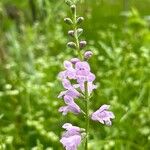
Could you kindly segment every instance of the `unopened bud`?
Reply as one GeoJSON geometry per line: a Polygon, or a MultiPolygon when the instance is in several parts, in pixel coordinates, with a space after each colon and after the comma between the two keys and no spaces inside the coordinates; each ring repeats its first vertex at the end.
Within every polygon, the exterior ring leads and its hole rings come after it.
{"type": "Polygon", "coordinates": [[[71,6],[72,2],[69,0],[65,0],[65,3],[69,6],[71,6]]]}
{"type": "Polygon", "coordinates": [[[93,52],[91,51],[86,51],[84,54],[84,58],[87,59],[89,59],[91,56],[92,58],[93,52]]]}
{"type": "Polygon", "coordinates": [[[86,133],[85,132],[81,133],[82,140],[83,139],[86,137],[86,133]]]}
{"type": "Polygon", "coordinates": [[[73,58],[70,60],[72,64],[77,64],[75,63],[79,62],[81,61],[77,58],[73,58]]]}
{"type": "Polygon", "coordinates": [[[82,49],[86,46],[87,42],[85,41],[80,41],[79,46],[80,44],[80,49],[82,49]]]}
{"type": "Polygon", "coordinates": [[[74,30],[69,30],[68,33],[68,35],[72,36],[73,38],[74,34],[74,30]]]}
{"type": "Polygon", "coordinates": [[[76,6],[75,5],[71,5],[71,7],[70,7],[72,11],[72,13],[75,13],[76,10],[76,6]]]}
{"type": "Polygon", "coordinates": [[[78,38],[83,32],[83,29],[82,28],[78,28],[77,30],[77,34],[78,38]]]}
{"type": "Polygon", "coordinates": [[[80,128],[81,133],[82,132],[83,132],[87,131],[83,128],[80,128]]]}
{"type": "Polygon", "coordinates": [[[68,42],[67,45],[68,47],[76,49],[76,44],[73,42],[68,42]]]}
{"type": "Polygon", "coordinates": [[[84,18],[83,17],[79,17],[77,20],[77,24],[81,24],[84,20],[84,18]]]}
{"type": "Polygon", "coordinates": [[[65,18],[64,21],[66,24],[71,25],[73,24],[72,20],[69,18],[65,18]]]}

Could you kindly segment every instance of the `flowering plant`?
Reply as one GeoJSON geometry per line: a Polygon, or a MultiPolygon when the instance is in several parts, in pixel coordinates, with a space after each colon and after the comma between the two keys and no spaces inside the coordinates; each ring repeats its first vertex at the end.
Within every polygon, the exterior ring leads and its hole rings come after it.
{"type": "Polygon", "coordinates": [[[105,104],[103,105],[96,111],[91,114],[89,114],[89,103],[91,96],[92,92],[98,87],[94,84],[94,81],[96,77],[95,76],[91,71],[90,65],[89,65],[88,61],[92,56],[93,54],[91,50],[83,51],[86,46],[87,42],[83,40],[79,40],[80,35],[82,34],[83,30],[83,29],[78,26],[84,21],[84,17],[77,17],[76,10],[76,4],[69,1],[66,2],[69,6],[72,12],[73,18],[65,18],[64,21],[73,28],[73,29],[68,31],[68,35],[73,39],[69,43],[68,41],[67,46],[75,50],[76,55],[78,56],[69,60],[65,60],[64,63],[64,71],[61,71],[58,76],[61,81],[63,86],[65,90],[61,92],[58,96],[58,98],[62,98],[64,100],[65,106],[60,107],[59,110],[63,115],[67,115],[68,112],[71,112],[76,115],[82,113],[84,116],[86,121],[85,122],[85,129],[74,126],[70,123],[66,123],[62,126],[66,131],[62,136],[61,140],[59,141],[62,143],[66,150],[77,150],[78,147],[83,139],[85,139],[85,150],[88,150],[88,145],[89,125],[89,121],[90,117],[93,121],[97,121],[103,124],[105,124],[109,126],[111,125],[111,119],[115,118],[114,114],[110,111],[108,110],[110,106],[105,104]],[[77,105],[76,101],[80,100],[83,99],[82,102],[86,104],[84,105],[86,106],[83,110],[77,105]]]}

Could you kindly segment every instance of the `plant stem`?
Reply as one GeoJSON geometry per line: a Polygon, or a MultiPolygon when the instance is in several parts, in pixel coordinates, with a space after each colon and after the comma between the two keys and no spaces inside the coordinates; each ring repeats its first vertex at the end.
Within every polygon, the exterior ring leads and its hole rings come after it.
{"type": "MultiPolygon", "coordinates": [[[[85,94],[86,108],[85,115],[86,119],[85,123],[86,121],[86,128],[85,126],[86,130],[86,135],[85,146],[85,150],[88,150],[88,141],[89,127],[89,102],[88,87],[87,82],[85,82],[85,94]]],[[[79,57],[82,61],[82,56],[80,48],[78,35],[77,32],[77,28],[76,19],[77,19],[76,8],[73,14],[73,26],[75,41],[77,47],[76,49],[79,57]]]]}
{"type": "Polygon", "coordinates": [[[78,35],[77,32],[77,26],[76,21],[77,17],[76,8],[73,15],[73,25],[74,33],[75,41],[77,48],[76,49],[79,57],[82,61],[82,55],[80,50],[79,41],[78,35]]]}
{"type": "Polygon", "coordinates": [[[85,146],[85,150],[88,150],[88,141],[89,127],[89,102],[88,89],[87,90],[88,86],[86,81],[85,86],[85,93],[86,107],[86,137],[85,146]]]}

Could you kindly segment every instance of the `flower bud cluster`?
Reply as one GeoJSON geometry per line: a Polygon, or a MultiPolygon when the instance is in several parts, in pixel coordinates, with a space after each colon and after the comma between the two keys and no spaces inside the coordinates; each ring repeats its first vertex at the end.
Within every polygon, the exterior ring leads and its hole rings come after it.
{"type": "MultiPolygon", "coordinates": [[[[83,55],[84,56],[81,51],[82,50],[86,47],[87,43],[85,40],[79,40],[79,38],[82,34],[83,33],[83,29],[78,26],[84,21],[84,18],[82,17],[78,17],[77,19],[76,12],[76,5],[70,3],[68,4],[70,7],[71,11],[73,15],[73,18],[72,19],[67,17],[67,18],[64,19],[64,22],[69,25],[70,25],[72,29],[68,31],[68,35],[70,36],[71,40],[67,43],[67,47],[69,47],[69,48],[77,50],[80,55],[80,59],[82,56],[83,55]]],[[[86,58],[88,57],[83,57],[87,60],[91,57],[86,58]]],[[[91,54],[90,56],[92,56],[91,54]]]]}

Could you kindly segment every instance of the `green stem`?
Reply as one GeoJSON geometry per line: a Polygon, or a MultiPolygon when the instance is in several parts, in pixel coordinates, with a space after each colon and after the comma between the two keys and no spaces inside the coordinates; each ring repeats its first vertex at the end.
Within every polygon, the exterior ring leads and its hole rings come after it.
{"type": "Polygon", "coordinates": [[[76,9],[75,10],[74,12],[73,16],[74,14],[73,19],[73,27],[74,33],[75,41],[77,48],[76,49],[79,57],[82,61],[82,55],[80,49],[79,43],[79,39],[77,33],[77,26],[76,22],[77,16],[76,9]]]}
{"type": "Polygon", "coordinates": [[[85,146],[85,150],[88,150],[88,141],[89,127],[89,99],[87,86],[88,86],[86,81],[85,86],[85,93],[86,107],[86,137],[85,146]]]}
{"type": "MultiPolygon", "coordinates": [[[[86,109],[85,113],[86,121],[85,120],[86,124],[86,128],[85,126],[86,130],[86,135],[85,146],[85,150],[88,150],[88,141],[89,127],[89,102],[88,87],[87,82],[85,82],[85,95],[86,109]]],[[[79,40],[77,32],[77,28],[76,19],[77,19],[76,8],[73,14],[73,26],[75,41],[77,47],[76,50],[78,55],[81,60],[83,59],[82,56],[81,50],[80,49],[79,40]]]]}

